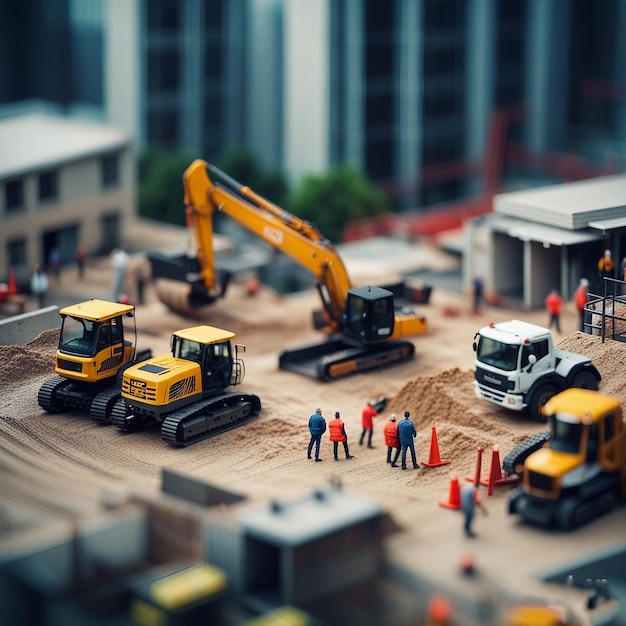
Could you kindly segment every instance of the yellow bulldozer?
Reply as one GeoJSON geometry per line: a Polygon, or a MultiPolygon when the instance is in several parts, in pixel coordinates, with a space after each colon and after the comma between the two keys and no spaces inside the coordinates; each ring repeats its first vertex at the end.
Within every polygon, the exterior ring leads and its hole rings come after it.
{"type": "Polygon", "coordinates": [[[587,389],[570,388],[552,397],[541,409],[551,427],[542,442],[541,432],[518,445],[504,460],[503,469],[510,473],[519,473],[521,467],[522,483],[511,496],[509,503],[509,513],[519,513],[524,519],[542,526],[555,526],[564,530],[572,530],[609,511],[621,500],[626,500],[626,429],[620,399],[587,389]]]}

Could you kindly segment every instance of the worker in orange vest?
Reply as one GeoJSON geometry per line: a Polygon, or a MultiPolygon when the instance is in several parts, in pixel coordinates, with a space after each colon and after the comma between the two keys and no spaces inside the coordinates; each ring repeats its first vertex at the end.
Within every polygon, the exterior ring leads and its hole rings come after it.
{"type": "Polygon", "coordinates": [[[354,457],[350,455],[344,423],[340,416],[340,412],[335,412],[335,419],[329,422],[328,426],[329,430],[329,437],[333,444],[334,460],[338,462],[338,443],[342,441],[346,458],[347,459],[353,459],[354,457]]]}
{"type": "Polygon", "coordinates": [[[615,267],[615,263],[612,257],[611,249],[606,249],[602,258],[599,260],[597,265],[600,278],[602,279],[606,277],[612,278],[614,271],[615,267]]]}
{"type": "Polygon", "coordinates": [[[384,436],[387,449],[387,463],[391,463],[391,467],[397,467],[397,462],[401,449],[396,418],[395,414],[392,414],[383,429],[384,436]],[[395,448],[396,452],[392,462],[391,455],[394,448],[395,448]]]}

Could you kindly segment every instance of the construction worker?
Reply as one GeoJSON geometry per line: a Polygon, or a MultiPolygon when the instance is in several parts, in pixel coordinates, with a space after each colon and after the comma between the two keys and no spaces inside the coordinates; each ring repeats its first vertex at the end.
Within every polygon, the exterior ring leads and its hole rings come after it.
{"type": "Polygon", "coordinates": [[[346,459],[353,459],[354,457],[350,455],[347,441],[347,437],[343,420],[341,419],[340,412],[335,412],[335,419],[330,421],[328,425],[330,441],[333,442],[334,461],[338,461],[338,443],[342,441],[346,459]]]}
{"type": "Polygon", "coordinates": [[[466,536],[472,537],[476,534],[472,531],[471,526],[473,519],[475,507],[479,507],[484,514],[488,514],[480,499],[478,491],[478,486],[474,484],[466,484],[461,490],[461,508],[465,516],[464,529],[466,536]]]}
{"type": "Polygon", "coordinates": [[[560,324],[560,316],[562,304],[562,300],[557,290],[553,288],[546,298],[545,303],[549,316],[549,328],[551,329],[553,325],[556,327],[556,331],[560,334],[561,333],[560,324]]]}
{"type": "Polygon", "coordinates": [[[311,455],[313,446],[315,443],[315,461],[319,462],[323,460],[319,456],[320,445],[322,436],[326,430],[326,421],[323,416],[321,408],[317,408],[315,414],[311,415],[309,419],[310,442],[309,442],[307,455],[308,459],[312,459],[311,455]]]}
{"type": "Polygon", "coordinates": [[[612,257],[611,249],[606,249],[604,252],[603,257],[598,261],[597,265],[600,279],[602,280],[606,277],[612,278],[614,273],[615,267],[615,263],[612,257]]]}
{"type": "Polygon", "coordinates": [[[385,441],[387,448],[387,463],[391,463],[391,467],[397,467],[397,462],[400,452],[401,447],[398,432],[398,426],[395,414],[391,414],[389,420],[385,425],[383,430],[385,441]],[[396,452],[392,462],[391,455],[394,448],[396,452]]]}
{"type": "Polygon", "coordinates": [[[368,434],[368,448],[373,448],[372,442],[373,430],[373,418],[378,415],[377,411],[374,407],[372,402],[370,400],[362,411],[362,431],[358,445],[362,445],[366,434],[368,434]]]}
{"type": "Polygon", "coordinates": [[[402,470],[407,470],[406,459],[407,450],[410,450],[414,469],[418,469],[420,467],[417,462],[414,444],[414,440],[417,434],[413,423],[410,419],[410,411],[404,411],[404,419],[398,423],[398,431],[401,448],[401,452],[402,470]]]}

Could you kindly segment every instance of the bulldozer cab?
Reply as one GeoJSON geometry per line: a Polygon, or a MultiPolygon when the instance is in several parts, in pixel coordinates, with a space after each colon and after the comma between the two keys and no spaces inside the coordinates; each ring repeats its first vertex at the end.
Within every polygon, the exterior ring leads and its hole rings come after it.
{"type": "Polygon", "coordinates": [[[121,366],[134,358],[134,335],[136,331],[134,324],[133,306],[103,301],[92,300],[63,308],[60,312],[62,320],[57,356],[56,373],[70,377],[94,381],[114,375],[121,366]],[[127,328],[123,327],[125,322],[131,325],[127,328]]]}
{"type": "Polygon", "coordinates": [[[394,333],[394,305],[392,292],[376,286],[365,286],[349,289],[343,321],[343,331],[346,338],[365,345],[376,343],[386,340],[394,333]]]}
{"type": "Polygon", "coordinates": [[[577,389],[573,388],[565,391],[551,399],[544,407],[544,413],[550,419],[551,433],[549,447],[560,452],[580,455],[586,463],[599,462],[608,471],[619,469],[625,461],[624,456],[626,434],[620,399],[603,395],[591,390],[577,389]]]}

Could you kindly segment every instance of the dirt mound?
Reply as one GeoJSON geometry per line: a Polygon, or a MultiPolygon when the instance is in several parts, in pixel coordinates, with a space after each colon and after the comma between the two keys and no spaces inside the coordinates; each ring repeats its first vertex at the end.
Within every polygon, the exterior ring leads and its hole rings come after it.
{"type": "Polygon", "coordinates": [[[54,373],[54,354],[58,346],[59,332],[56,328],[43,332],[27,345],[9,345],[0,347],[0,394],[10,388],[14,389],[16,383],[24,382],[31,378],[54,373]]]}
{"type": "Polygon", "coordinates": [[[602,377],[599,390],[604,393],[616,396],[626,403],[626,343],[610,340],[602,341],[601,336],[592,335],[576,332],[558,344],[559,348],[578,354],[584,355],[590,358],[599,371],[602,377]]]}

